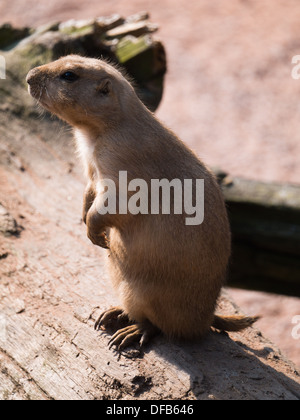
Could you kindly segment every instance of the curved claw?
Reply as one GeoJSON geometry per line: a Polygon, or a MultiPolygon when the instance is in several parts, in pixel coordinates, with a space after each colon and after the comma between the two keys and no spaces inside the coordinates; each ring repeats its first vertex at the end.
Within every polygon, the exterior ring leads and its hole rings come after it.
{"type": "Polygon", "coordinates": [[[129,326],[117,331],[112,337],[110,341],[109,342],[109,346],[110,350],[113,346],[117,346],[119,352],[120,351],[124,349],[124,348],[129,346],[131,344],[137,340],[142,333],[140,329],[136,323],[135,325],[129,326]]]}
{"type": "Polygon", "coordinates": [[[106,328],[112,321],[122,321],[127,318],[128,319],[127,315],[124,313],[123,309],[122,309],[118,307],[114,307],[102,313],[98,319],[95,324],[95,330],[100,330],[102,326],[106,328]]]}
{"type": "Polygon", "coordinates": [[[110,350],[113,346],[117,346],[117,350],[120,351],[124,350],[127,347],[136,342],[140,343],[139,344],[140,348],[149,342],[153,337],[159,333],[159,329],[155,327],[151,324],[147,322],[148,323],[142,324],[135,324],[131,325],[119,330],[114,334],[109,342],[109,346],[110,350]]]}

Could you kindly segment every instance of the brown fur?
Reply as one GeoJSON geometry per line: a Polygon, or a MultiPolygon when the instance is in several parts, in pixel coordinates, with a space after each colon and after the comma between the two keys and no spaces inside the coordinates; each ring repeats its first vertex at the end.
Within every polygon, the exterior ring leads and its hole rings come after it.
{"type": "Polygon", "coordinates": [[[217,328],[229,330],[239,330],[251,325],[255,319],[238,317],[224,318],[214,316],[216,302],[225,279],[231,248],[230,230],[223,197],[214,177],[201,161],[141,103],[130,84],[117,69],[102,61],[74,56],[70,56],[30,71],[27,79],[31,94],[47,109],[69,123],[74,127],[79,151],[83,160],[89,182],[85,196],[83,217],[87,225],[88,235],[94,244],[110,248],[110,266],[113,284],[121,300],[123,309],[130,319],[138,323],[149,321],[169,336],[189,339],[201,336],[213,325],[217,328]],[[113,179],[118,186],[120,171],[128,171],[128,181],[141,177],[150,185],[151,179],[205,179],[205,218],[203,224],[198,226],[185,226],[186,215],[100,215],[97,211],[97,203],[100,199],[101,179],[113,179]],[[80,78],[71,84],[59,77],[67,71],[75,72],[80,78]]]}

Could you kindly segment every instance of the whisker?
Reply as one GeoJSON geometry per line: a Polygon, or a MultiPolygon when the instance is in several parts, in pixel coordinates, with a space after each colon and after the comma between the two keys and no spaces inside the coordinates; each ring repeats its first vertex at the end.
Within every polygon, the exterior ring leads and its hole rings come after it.
{"type": "Polygon", "coordinates": [[[44,86],[41,86],[40,93],[38,100],[39,101],[40,101],[43,94],[43,90],[44,86]]]}
{"type": "Polygon", "coordinates": [[[46,86],[44,86],[45,90],[47,95],[50,100],[52,99],[49,94],[48,90],[46,86]]]}

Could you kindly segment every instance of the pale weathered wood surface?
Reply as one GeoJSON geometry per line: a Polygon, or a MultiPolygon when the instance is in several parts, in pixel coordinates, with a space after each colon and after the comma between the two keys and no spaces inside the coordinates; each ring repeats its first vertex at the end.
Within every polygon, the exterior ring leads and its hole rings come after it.
{"type": "MultiPolygon", "coordinates": [[[[93,321],[99,312],[117,302],[105,269],[106,251],[93,247],[86,238],[80,214],[84,185],[80,167],[77,163],[69,133],[55,121],[33,117],[28,121],[22,121],[12,115],[8,123],[6,113],[0,112],[1,125],[0,130],[0,201],[6,224],[15,228],[3,230],[0,237],[0,398],[78,399],[135,398],[155,399],[159,398],[240,399],[296,399],[300,398],[299,374],[258,331],[252,329],[242,334],[225,335],[212,332],[202,342],[189,344],[171,343],[162,337],[155,340],[146,350],[143,357],[119,357],[107,347],[109,336],[93,331],[93,321]]],[[[226,299],[222,304],[222,311],[227,314],[236,310],[226,299]]]]}

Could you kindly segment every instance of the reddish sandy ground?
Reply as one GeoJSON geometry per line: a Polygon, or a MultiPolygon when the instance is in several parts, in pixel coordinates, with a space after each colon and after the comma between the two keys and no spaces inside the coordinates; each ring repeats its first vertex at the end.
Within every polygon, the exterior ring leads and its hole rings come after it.
{"type": "MultiPolygon", "coordinates": [[[[158,1],[132,0],[128,2],[117,0],[91,0],[84,2],[77,0],[39,0],[11,0],[0,3],[0,23],[8,21],[20,26],[36,26],[50,21],[87,18],[115,13],[129,15],[145,9],[151,13],[152,19],[161,26],[159,34],[167,49],[169,68],[164,99],[158,113],[159,117],[181,136],[209,165],[219,166],[233,174],[261,180],[300,183],[300,82],[291,77],[293,56],[300,54],[300,5],[298,0],[235,0],[221,2],[214,0],[162,0],[158,1]]],[[[233,291],[233,295],[245,312],[262,314],[264,318],[257,325],[282,348],[284,352],[300,366],[299,340],[292,339],[292,318],[300,313],[300,300],[256,293],[233,291]]]]}

